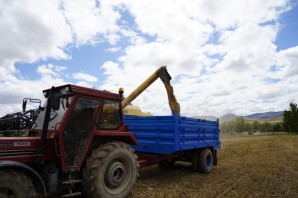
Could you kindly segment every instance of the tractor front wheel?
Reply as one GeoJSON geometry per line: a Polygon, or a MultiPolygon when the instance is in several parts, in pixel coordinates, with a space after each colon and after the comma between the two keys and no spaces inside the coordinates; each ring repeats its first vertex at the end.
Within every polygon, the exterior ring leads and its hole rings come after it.
{"type": "Polygon", "coordinates": [[[3,198],[32,198],[36,196],[36,192],[30,179],[22,173],[23,172],[7,169],[3,170],[0,170],[0,197],[3,198]]]}
{"type": "Polygon", "coordinates": [[[84,170],[83,169],[84,180],[83,184],[88,196],[92,198],[99,197],[103,198],[110,197],[128,197],[135,183],[138,174],[137,163],[137,157],[134,152],[132,148],[128,145],[124,143],[120,142],[111,142],[113,143],[108,143],[94,150],[86,162],[84,170]]]}

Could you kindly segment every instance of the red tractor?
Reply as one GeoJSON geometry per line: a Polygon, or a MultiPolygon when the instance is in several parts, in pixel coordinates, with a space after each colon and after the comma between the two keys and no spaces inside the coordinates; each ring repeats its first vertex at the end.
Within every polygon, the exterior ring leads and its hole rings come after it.
{"type": "MultiPolygon", "coordinates": [[[[81,192],[73,192],[75,186],[83,186],[88,197],[127,197],[132,189],[138,173],[137,157],[130,145],[139,144],[123,123],[123,118],[121,105],[122,95],[73,85],[65,85],[58,87],[53,87],[43,92],[47,100],[44,106],[39,108],[34,115],[38,118],[33,118],[28,129],[18,125],[18,134],[6,135],[15,130],[6,130],[4,136],[0,137],[0,198],[29,198],[38,195],[56,195],[63,193],[62,197],[80,196],[81,192]]],[[[26,99],[23,103],[24,112],[26,107],[26,99]]],[[[2,125],[5,119],[1,119],[2,125]]],[[[19,117],[15,116],[15,120],[19,117]]]]}

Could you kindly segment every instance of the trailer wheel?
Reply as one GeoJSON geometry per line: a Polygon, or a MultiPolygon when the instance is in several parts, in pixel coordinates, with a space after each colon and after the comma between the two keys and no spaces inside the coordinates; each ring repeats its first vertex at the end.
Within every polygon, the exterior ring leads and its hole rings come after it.
{"type": "Polygon", "coordinates": [[[212,151],[208,148],[204,148],[206,149],[198,150],[197,150],[193,152],[192,161],[192,166],[194,170],[194,171],[198,171],[202,173],[206,173],[206,174],[210,173],[213,167],[213,156],[212,151]]]}
{"type": "Polygon", "coordinates": [[[0,171],[0,197],[3,198],[32,198],[36,196],[36,192],[32,183],[30,179],[21,172],[13,170],[7,169],[0,171]]]}
{"type": "Polygon", "coordinates": [[[87,160],[83,173],[84,178],[83,180],[83,184],[88,196],[86,196],[91,198],[100,197],[104,198],[109,197],[128,197],[136,181],[138,174],[137,156],[135,154],[133,149],[128,145],[124,143],[120,142],[111,142],[113,143],[108,143],[94,150],[90,156],[87,160]]]}

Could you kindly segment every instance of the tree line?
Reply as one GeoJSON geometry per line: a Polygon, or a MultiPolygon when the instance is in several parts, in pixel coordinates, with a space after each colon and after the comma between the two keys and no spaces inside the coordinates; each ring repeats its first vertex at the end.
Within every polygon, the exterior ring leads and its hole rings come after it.
{"type": "Polygon", "coordinates": [[[283,118],[283,122],[266,122],[268,121],[262,122],[256,121],[250,122],[244,121],[246,120],[242,117],[238,117],[235,119],[237,120],[220,123],[220,129],[222,134],[232,134],[248,132],[246,133],[251,134],[258,132],[282,132],[297,133],[298,135],[298,109],[297,104],[296,104],[292,102],[289,105],[289,109],[284,111],[283,118]]]}
{"type": "Polygon", "coordinates": [[[247,132],[248,134],[252,134],[256,132],[280,132],[284,131],[284,127],[283,122],[260,122],[258,121],[248,122],[242,117],[238,117],[235,119],[237,120],[220,123],[220,127],[221,133],[226,134],[231,134],[242,133],[247,132]]]}

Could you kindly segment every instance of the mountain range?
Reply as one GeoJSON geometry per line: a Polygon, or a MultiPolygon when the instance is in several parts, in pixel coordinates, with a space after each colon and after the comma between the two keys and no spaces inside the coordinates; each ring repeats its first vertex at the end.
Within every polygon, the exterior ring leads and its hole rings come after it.
{"type": "Polygon", "coordinates": [[[257,113],[253,114],[244,116],[241,116],[230,113],[224,115],[218,118],[215,116],[195,116],[195,118],[210,120],[215,120],[219,119],[220,122],[234,121],[238,117],[242,117],[248,122],[258,121],[263,122],[267,121],[270,122],[281,122],[283,119],[283,115],[284,111],[279,111],[275,112],[273,111],[269,111],[271,112],[257,113]]]}

